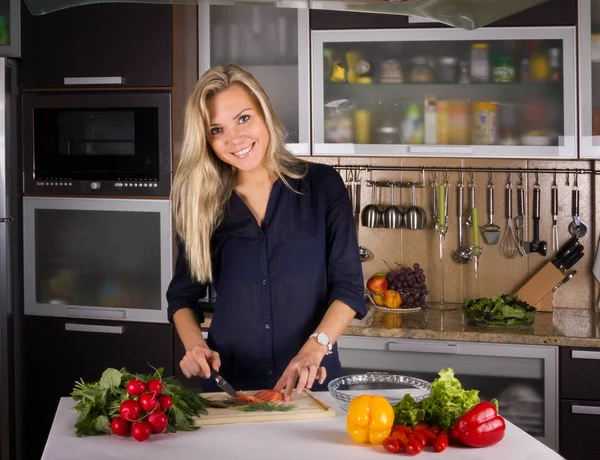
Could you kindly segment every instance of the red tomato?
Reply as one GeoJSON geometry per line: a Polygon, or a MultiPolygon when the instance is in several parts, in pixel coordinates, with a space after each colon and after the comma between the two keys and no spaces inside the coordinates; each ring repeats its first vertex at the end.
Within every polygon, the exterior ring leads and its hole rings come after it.
{"type": "Polygon", "coordinates": [[[415,455],[419,454],[422,450],[422,448],[416,440],[412,439],[407,442],[409,443],[404,445],[404,450],[407,454],[411,455],[415,455]]]}
{"type": "Polygon", "coordinates": [[[426,439],[421,433],[417,431],[413,431],[410,435],[408,435],[409,440],[413,439],[418,442],[421,447],[422,448],[423,448],[427,445],[426,439]]]}
{"type": "Polygon", "coordinates": [[[428,425],[424,423],[421,423],[416,425],[411,429],[414,431],[418,431],[426,429],[429,429],[429,427],[428,425]]]}
{"type": "Polygon", "coordinates": [[[430,431],[431,431],[436,435],[440,433],[441,432],[441,428],[438,426],[434,425],[430,427],[430,431]]]}
{"type": "Polygon", "coordinates": [[[388,452],[395,453],[399,452],[400,448],[400,444],[398,440],[394,439],[395,438],[388,437],[383,440],[382,444],[383,446],[388,452]]]}
{"type": "Polygon", "coordinates": [[[143,394],[146,390],[146,384],[140,380],[138,379],[134,379],[130,381],[129,381],[127,385],[127,391],[128,395],[132,396],[139,395],[143,394]]]}
{"type": "Polygon", "coordinates": [[[434,441],[433,446],[436,452],[441,452],[445,450],[448,446],[448,436],[443,432],[438,435],[437,436],[434,441]]]}
{"type": "Polygon", "coordinates": [[[120,417],[116,417],[112,419],[111,424],[111,428],[113,433],[117,435],[124,436],[128,434],[129,432],[129,425],[127,421],[120,417]]]}
{"type": "Polygon", "coordinates": [[[153,393],[145,393],[140,396],[140,398],[139,403],[144,411],[149,412],[153,410],[154,410],[158,403],[158,401],[154,395],[153,393]]]}
{"type": "Polygon", "coordinates": [[[150,424],[144,421],[140,421],[133,424],[131,430],[131,434],[134,439],[141,442],[147,440],[150,436],[151,432],[151,428],[150,424]]]}
{"type": "Polygon", "coordinates": [[[133,400],[126,400],[121,403],[120,408],[120,414],[123,419],[131,422],[135,421],[139,418],[141,411],[140,405],[137,401],[133,400]]]}
{"type": "Polygon", "coordinates": [[[400,425],[395,425],[394,427],[393,425],[391,432],[393,433],[397,431],[401,432],[405,434],[410,434],[408,433],[412,432],[411,428],[406,426],[400,425]]]}
{"type": "Polygon", "coordinates": [[[162,396],[159,396],[158,400],[162,408],[164,408],[166,410],[170,409],[172,406],[172,399],[170,396],[164,395],[160,395],[162,396]]]}
{"type": "Polygon", "coordinates": [[[162,391],[163,385],[162,386],[162,381],[153,379],[154,380],[149,380],[147,386],[149,392],[154,393],[155,396],[158,397],[162,391]]]}
{"type": "Polygon", "coordinates": [[[163,433],[168,425],[168,418],[164,412],[154,412],[147,417],[147,422],[150,424],[152,433],[155,434],[163,433]]]}
{"type": "Polygon", "coordinates": [[[408,442],[408,438],[406,434],[401,431],[396,431],[391,433],[390,437],[397,440],[403,445],[407,443],[408,442]]]}
{"type": "Polygon", "coordinates": [[[427,445],[433,445],[434,439],[435,441],[436,436],[433,432],[428,429],[426,430],[422,430],[418,432],[425,438],[427,445]]]}

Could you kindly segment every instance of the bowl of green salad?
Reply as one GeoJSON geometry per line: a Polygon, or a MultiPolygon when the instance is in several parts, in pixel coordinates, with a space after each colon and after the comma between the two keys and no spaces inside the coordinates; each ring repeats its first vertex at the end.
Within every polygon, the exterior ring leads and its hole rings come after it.
{"type": "Polygon", "coordinates": [[[463,310],[467,324],[475,326],[494,327],[523,327],[532,325],[535,319],[536,311],[534,307],[519,299],[516,294],[511,294],[487,298],[465,299],[463,303],[463,310]]]}

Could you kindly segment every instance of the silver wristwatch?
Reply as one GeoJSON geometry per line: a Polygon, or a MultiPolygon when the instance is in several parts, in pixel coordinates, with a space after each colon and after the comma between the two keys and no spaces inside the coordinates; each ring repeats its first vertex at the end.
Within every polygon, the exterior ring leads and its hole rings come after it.
{"type": "Polygon", "coordinates": [[[317,338],[316,339],[318,343],[327,347],[327,351],[326,355],[328,355],[332,353],[332,344],[327,334],[321,332],[319,333],[314,333],[309,337],[313,338],[317,338]]]}

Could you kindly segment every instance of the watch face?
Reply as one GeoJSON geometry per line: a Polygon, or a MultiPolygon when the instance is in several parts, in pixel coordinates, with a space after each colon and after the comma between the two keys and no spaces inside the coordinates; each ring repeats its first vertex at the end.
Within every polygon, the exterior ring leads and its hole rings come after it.
{"type": "Polygon", "coordinates": [[[319,333],[317,336],[317,340],[319,344],[324,345],[328,345],[329,343],[329,339],[327,335],[323,333],[319,333]]]}

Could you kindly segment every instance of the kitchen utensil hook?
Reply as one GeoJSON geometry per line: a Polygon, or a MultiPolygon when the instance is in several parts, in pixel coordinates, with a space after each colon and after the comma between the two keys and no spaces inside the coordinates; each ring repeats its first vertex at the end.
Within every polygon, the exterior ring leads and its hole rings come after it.
{"type": "Polygon", "coordinates": [[[448,169],[445,169],[444,178],[444,182],[445,184],[449,184],[448,175],[448,169]]]}
{"type": "Polygon", "coordinates": [[[566,175],[566,184],[569,188],[570,184],[570,172],[567,172],[566,175]]]}
{"type": "Polygon", "coordinates": [[[489,187],[493,187],[494,186],[493,179],[493,174],[490,170],[488,173],[489,182],[488,180],[488,185],[489,187]]]}
{"type": "Polygon", "coordinates": [[[555,168],[553,176],[553,180],[552,187],[557,187],[556,178],[557,177],[556,168],[555,168]]]}
{"type": "Polygon", "coordinates": [[[574,187],[577,188],[578,188],[578,172],[579,171],[575,170],[575,176],[574,187]]]}
{"type": "Polygon", "coordinates": [[[519,174],[519,179],[518,186],[522,187],[523,185],[523,173],[520,169],[519,174]]]}
{"type": "Polygon", "coordinates": [[[538,188],[540,187],[539,180],[539,173],[536,169],[535,176],[535,181],[534,188],[538,188]]]}

